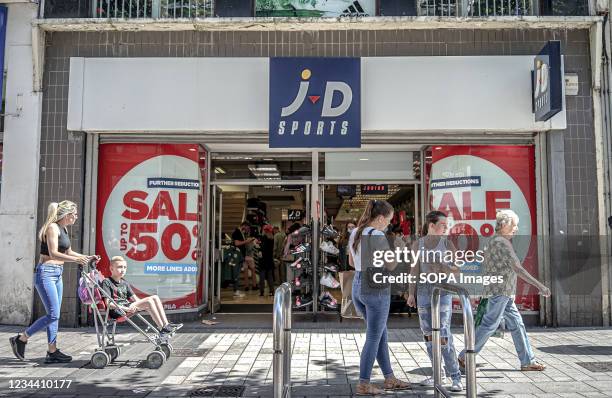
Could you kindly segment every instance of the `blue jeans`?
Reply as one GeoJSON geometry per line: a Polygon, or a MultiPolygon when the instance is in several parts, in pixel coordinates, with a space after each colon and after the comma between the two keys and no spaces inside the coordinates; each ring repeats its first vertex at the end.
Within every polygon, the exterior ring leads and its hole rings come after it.
{"type": "MultiPolygon", "coordinates": [[[[522,318],[514,302],[514,298],[509,296],[494,296],[488,298],[487,309],[480,323],[475,332],[475,352],[478,353],[482,350],[488,339],[497,329],[501,321],[505,318],[506,324],[506,328],[510,331],[521,366],[526,366],[534,362],[535,357],[530,344],[522,318]]],[[[465,349],[460,353],[459,357],[463,359],[465,355],[465,349]]]]}
{"type": "Polygon", "coordinates": [[[44,306],[47,314],[37,320],[25,331],[28,338],[46,327],[48,344],[56,344],[63,289],[63,283],[62,279],[63,267],[44,264],[38,264],[35,271],[34,284],[44,306]]]}
{"type": "Polygon", "coordinates": [[[240,282],[239,283],[241,271],[244,264],[243,262],[239,262],[239,263],[235,265],[232,269],[233,288],[234,292],[238,291],[240,282]]]}
{"type": "MultiPolygon", "coordinates": [[[[442,294],[440,298],[440,335],[441,339],[447,339],[446,344],[441,344],[441,352],[444,362],[444,372],[454,381],[461,381],[461,374],[457,358],[452,335],[450,328],[452,313],[452,295],[448,294],[442,294]]],[[[432,343],[431,339],[432,333],[432,326],[431,295],[427,294],[425,295],[417,295],[417,302],[420,326],[424,337],[428,355],[433,363],[432,343]],[[425,337],[430,338],[429,342],[425,337]]]]}
{"type": "Polygon", "coordinates": [[[388,346],[387,325],[391,297],[388,289],[384,289],[380,291],[369,294],[362,294],[361,283],[362,283],[361,272],[356,270],[352,287],[352,297],[356,309],[364,318],[366,322],[366,340],[360,358],[360,382],[365,383],[369,383],[375,358],[376,359],[385,378],[392,376],[393,372],[391,366],[388,346]]]}

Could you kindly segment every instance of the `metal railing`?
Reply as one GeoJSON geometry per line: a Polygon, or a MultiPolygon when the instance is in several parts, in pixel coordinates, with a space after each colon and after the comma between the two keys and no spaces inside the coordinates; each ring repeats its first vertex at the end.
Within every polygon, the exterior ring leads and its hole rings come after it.
{"type": "MultiPolygon", "coordinates": [[[[187,19],[221,17],[265,17],[270,16],[260,8],[254,7],[252,1],[245,0],[221,1],[215,0],[40,0],[40,18],[70,18],[153,19],[187,19]]],[[[474,18],[551,15],[589,15],[588,1],[575,1],[553,0],[554,14],[547,3],[540,3],[540,0],[406,0],[410,5],[407,10],[395,15],[386,12],[378,16],[415,16],[461,18],[473,17],[474,18]]],[[[293,17],[299,18],[297,11],[293,17]]]]}
{"type": "Polygon", "coordinates": [[[123,18],[128,19],[151,18],[168,18],[172,19],[179,18],[198,18],[211,17],[213,14],[213,0],[92,0],[92,16],[95,18],[123,18]]]}
{"type": "Polygon", "coordinates": [[[276,289],[274,298],[273,317],[273,378],[274,398],[290,398],[291,394],[291,292],[291,285],[286,282],[276,289]]]}
{"type": "Polygon", "coordinates": [[[457,17],[487,17],[510,16],[529,16],[538,15],[538,7],[537,0],[418,0],[418,9],[419,15],[424,16],[457,17]]]}
{"type": "Polygon", "coordinates": [[[463,312],[465,353],[466,396],[470,398],[476,398],[477,394],[476,375],[476,367],[474,347],[475,343],[474,326],[471,304],[469,297],[469,293],[465,288],[447,284],[436,284],[434,287],[431,301],[432,311],[432,333],[434,392],[436,398],[443,396],[448,397],[453,396],[442,386],[441,379],[441,359],[442,361],[440,338],[440,294],[442,290],[448,291],[457,294],[459,297],[463,312]]]}

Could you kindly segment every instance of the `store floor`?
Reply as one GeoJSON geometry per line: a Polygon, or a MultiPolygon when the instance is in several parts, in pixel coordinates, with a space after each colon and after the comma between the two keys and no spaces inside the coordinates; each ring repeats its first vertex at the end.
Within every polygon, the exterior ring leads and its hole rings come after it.
{"type": "Polygon", "coordinates": [[[259,295],[259,289],[247,291],[241,290],[245,297],[234,297],[234,293],[233,288],[226,288],[221,290],[221,303],[224,304],[273,304],[274,297],[269,295],[269,290],[266,286],[263,297],[259,295]]]}

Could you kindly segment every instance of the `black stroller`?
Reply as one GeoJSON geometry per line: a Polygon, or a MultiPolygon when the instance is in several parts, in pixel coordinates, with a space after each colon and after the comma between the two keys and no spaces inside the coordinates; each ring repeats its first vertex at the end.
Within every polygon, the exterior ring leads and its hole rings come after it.
{"type": "Polygon", "coordinates": [[[98,343],[98,347],[91,357],[91,367],[101,369],[117,359],[121,353],[121,347],[115,344],[115,335],[117,323],[127,322],[137,331],[146,338],[153,347],[153,351],[147,355],[147,364],[150,369],[159,369],[170,356],[173,350],[169,340],[170,335],[161,335],[157,328],[138,313],[127,314],[119,308],[115,309],[123,316],[117,319],[110,317],[104,299],[116,305],[115,300],[99,285],[104,278],[96,268],[97,259],[93,259],[81,271],[82,276],[80,280],[78,291],[79,297],[84,304],[90,307],[93,314],[98,343]],[[137,318],[146,326],[144,330],[134,322],[133,317],[137,318]],[[101,310],[98,305],[103,306],[101,310]]]}

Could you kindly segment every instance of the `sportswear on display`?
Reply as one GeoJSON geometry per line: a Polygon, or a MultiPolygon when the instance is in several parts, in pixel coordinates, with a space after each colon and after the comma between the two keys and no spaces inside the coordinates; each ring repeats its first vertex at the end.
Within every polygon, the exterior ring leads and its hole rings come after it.
{"type": "Polygon", "coordinates": [[[302,262],[306,259],[299,257],[301,258],[299,258],[289,265],[292,268],[300,269],[302,266],[302,262]]]}
{"type": "Polygon", "coordinates": [[[327,287],[332,288],[337,288],[341,285],[340,284],[329,272],[325,272],[322,276],[320,280],[320,284],[327,287]]]}
{"type": "Polygon", "coordinates": [[[338,308],[338,304],[336,299],[328,292],[324,292],[320,295],[319,299],[319,303],[327,308],[332,309],[336,309],[338,308]]]}
{"type": "Polygon", "coordinates": [[[311,248],[311,247],[309,243],[305,243],[297,246],[291,251],[291,254],[299,254],[306,253],[310,252],[311,248]]]}
{"type": "Polygon", "coordinates": [[[320,245],[320,249],[324,252],[329,253],[327,254],[338,255],[339,253],[339,249],[335,247],[335,245],[331,242],[327,241],[323,241],[320,245]]]}
{"type": "Polygon", "coordinates": [[[299,308],[303,308],[307,306],[312,304],[312,296],[310,295],[306,295],[302,296],[296,296],[294,308],[299,309],[299,308]]]}
{"type": "Polygon", "coordinates": [[[328,271],[335,273],[338,271],[337,265],[332,263],[325,264],[323,268],[328,271]]]}
{"type": "Polygon", "coordinates": [[[306,235],[310,233],[311,231],[311,230],[310,226],[306,225],[304,225],[297,230],[292,233],[295,235],[306,235]]]}
{"type": "Polygon", "coordinates": [[[338,231],[333,228],[333,227],[329,225],[324,225],[321,231],[321,232],[323,236],[330,238],[335,238],[339,235],[338,231]]]}
{"type": "Polygon", "coordinates": [[[300,277],[296,277],[294,280],[294,284],[296,287],[300,287],[301,285],[301,281],[300,277]]]}

